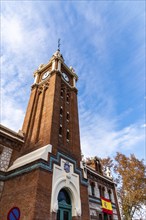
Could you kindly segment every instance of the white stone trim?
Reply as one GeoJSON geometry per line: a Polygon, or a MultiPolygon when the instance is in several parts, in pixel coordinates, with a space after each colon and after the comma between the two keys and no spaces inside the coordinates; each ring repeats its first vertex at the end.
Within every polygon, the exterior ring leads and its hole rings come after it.
{"type": "Polygon", "coordinates": [[[86,180],[87,178],[87,173],[86,164],[82,161],[80,161],[80,167],[83,171],[83,176],[86,180]]]}
{"type": "Polygon", "coordinates": [[[53,166],[53,172],[52,187],[51,206],[51,212],[57,212],[58,208],[58,195],[61,189],[66,189],[66,190],[69,194],[71,199],[72,209],[72,216],[81,216],[81,207],[80,192],[79,179],[79,175],[75,173],[74,172],[74,165],[71,163],[69,163],[70,167],[70,172],[68,173],[66,173],[64,169],[64,164],[67,162],[63,159],[61,159],[61,163],[60,166],[59,166],[55,164],[53,166]]]}
{"type": "Polygon", "coordinates": [[[37,71],[34,75],[34,84],[38,83],[37,82],[38,77],[38,73],[37,71]]]}
{"type": "Polygon", "coordinates": [[[42,160],[48,161],[48,153],[51,153],[52,151],[52,145],[49,144],[45,146],[32,152],[25,155],[21,157],[20,157],[14,161],[13,165],[10,167],[9,168],[7,171],[9,171],[17,168],[30,163],[39,159],[44,159],[42,160]]]}
{"type": "Polygon", "coordinates": [[[76,87],[76,79],[77,78],[73,77],[73,87],[76,87]]]}
{"type": "Polygon", "coordinates": [[[61,61],[59,59],[58,64],[58,70],[61,71],[61,61]]]}
{"type": "Polygon", "coordinates": [[[55,70],[55,58],[52,63],[52,71],[55,70]]]}

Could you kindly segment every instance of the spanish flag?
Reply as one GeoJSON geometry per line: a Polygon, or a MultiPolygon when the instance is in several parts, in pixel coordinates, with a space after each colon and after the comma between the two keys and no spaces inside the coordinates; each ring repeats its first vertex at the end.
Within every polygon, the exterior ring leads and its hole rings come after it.
{"type": "Polygon", "coordinates": [[[101,197],[102,208],[103,212],[110,214],[113,214],[111,201],[108,199],[101,197]]]}

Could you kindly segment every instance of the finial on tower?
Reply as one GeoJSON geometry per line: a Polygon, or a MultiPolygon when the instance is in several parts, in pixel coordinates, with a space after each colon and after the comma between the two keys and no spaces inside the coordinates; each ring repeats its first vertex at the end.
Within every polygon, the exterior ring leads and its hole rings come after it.
{"type": "Polygon", "coordinates": [[[60,42],[60,37],[58,40],[58,51],[60,51],[60,47],[61,43],[60,42]]]}

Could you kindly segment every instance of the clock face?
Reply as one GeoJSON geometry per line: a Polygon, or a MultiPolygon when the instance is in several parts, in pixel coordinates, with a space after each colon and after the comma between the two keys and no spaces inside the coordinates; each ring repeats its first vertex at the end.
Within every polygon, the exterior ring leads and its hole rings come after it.
{"type": "Polygon", "coordinates": [[[48,71],[44,73],[42,77],[42,80],[46,79],[49,75],[51,73],[48,71]]]}
{"type": "Polygon", "coordinates": [[[69,77],[64,73],[62,73],[62,75],[66,82],[69,82],[69,77]]]}

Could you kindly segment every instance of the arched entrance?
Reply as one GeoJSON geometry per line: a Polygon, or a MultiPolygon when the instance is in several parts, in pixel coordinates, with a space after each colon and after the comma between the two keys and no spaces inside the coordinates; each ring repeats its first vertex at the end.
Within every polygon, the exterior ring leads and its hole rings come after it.
{"type": "Polygon", "coordinates": [[[71,201],[70,197],[68,193],[65,189],[61,189],[58,195],[58,209],[57,216],[57,220],[70,220],[72,219],[71,215],[72,217],[71,210],[72,210],[71,201]]]}

